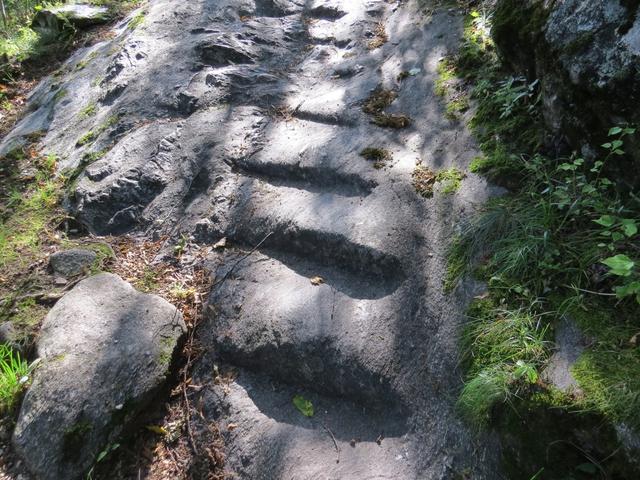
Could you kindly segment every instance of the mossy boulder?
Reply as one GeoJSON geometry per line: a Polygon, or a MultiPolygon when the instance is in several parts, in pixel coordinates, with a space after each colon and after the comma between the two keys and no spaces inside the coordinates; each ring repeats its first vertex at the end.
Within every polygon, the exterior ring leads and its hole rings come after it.
{"type": "Polygon", "coordinates": [[[104,273],[83,280],[51,309],[44,322],[37,346],[40,363],[33,376],[33,382],[25,397],[14,433],[13,444],[31,472],[40,480],[81,479],[103,451],[109,448],[127,428],[135,424],[136,415],[145,408],[167,379],[168,367],[179,340],[186,330],[180,311],[160,297],[141,293],[116,275],[104,273]]]}
{"type": "MultiPolygon", "coordinates": [[[[572,150],[580,152],[588,158],[593,158],[601,154],[599,146],[610,127],[622,124],[640,124],[640,11],[640,2],[636,0],[499,0],[494,14],[492,34],[501,57],[518,72],[541,81],[543,112],[546,124],[555,137],[555,147],[568,152],[572,150]]],[[[640,141],[631,139],[624,145],[629,158],[619,161],[620,180],[635,185],[640,184],[640,141]]]]}

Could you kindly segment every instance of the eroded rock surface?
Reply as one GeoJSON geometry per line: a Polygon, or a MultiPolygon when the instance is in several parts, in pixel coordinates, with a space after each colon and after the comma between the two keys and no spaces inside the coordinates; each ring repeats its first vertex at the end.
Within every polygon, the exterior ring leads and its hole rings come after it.
{"type": "Polygon", "coordinates": [[[83,280],[54,306],[45,319],[37,346],[40,362],[22,405],[12,442],[36,478],[48,480],[80,479],[103,450],[121,434],[123,430],[148,403],[165,381],[174,350],[185,329],[181,314],[174,306],[157,296],[139,293],[129,284],[112,274],[101,274],[83,280]]]}
{"type": "MultiPolygon", "coordinates": [[[[453,167],[465,170],[477,153],[473,140],[460,124],[446,119],[434,88],[439,58],[456,49],[463,20],[447,8],[426,17],[414,2],[395,3],[382,0],[237,0],[205,1],[151,0],[143,22],[134,29],[126,20],[116,28],[114,38],[81,51],[68,61],[61,75],[42,83],[30,97],[31,111],[0,146],[0,154],[20,143],[34,129],[46,131],[40,147],[61,156],[60,167],[78,174],[69,206],[91,231],[99,234],[130,232],[150,238],[186,236],[213,248],[205,263],[215,277],[205,319],[196,336],[205,351],[195,367],[193,401],[209,420],[218,421],[227,442],[227,469],[243,479],[449,479],[473,471],[473,479],[496,479],[498,450],[491,438],[479,438],[461,422],[454,406],[459,387],[457,333],[470,295],[446,296],[442,290],[448,244],[462,218],[492,193],[484,180],[470,173],[456,194],[424,199],[413,190],[411,175],[418,161],[436,170],[453,167]],[[380,85],[398,93],[384,114],[411,117],[403,129],[377,127],[361,107],[380,85]],[[387,149],[392,156],[379,170],[359,153],[368,146],[387,149]],[[313,401],[317,414],[308,420],[291,403],[295,394],[313,401]],[[372,42],[383,25],[389,41],[372,42]],[[81,115],[88,105],[96,107],[92,116],[81,115]],[[420,72],[397,80],[402,71],[420,72]]],[[[15,438],[22,439],[27,423],[23,418],[15,438]]],[[[41,393],[29,393],[27,409],[41,393]]],[[[95,450],[79,450],[90,459],[95,450]]]]}

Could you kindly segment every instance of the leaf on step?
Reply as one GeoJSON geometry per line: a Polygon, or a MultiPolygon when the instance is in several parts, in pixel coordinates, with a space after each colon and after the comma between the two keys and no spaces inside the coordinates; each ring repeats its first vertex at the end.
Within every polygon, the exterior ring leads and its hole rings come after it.
{"type": "Polygon", "coordinates": [[[164,427],[156,425],[147,425],[146,428],[148,430],[159,435],[165,436],[169,434],[169,433],[164,427]]]}
{"type": "Polygon", "coordinates": [[[293,399],[293,404],[303,415],[307,417],[311,417],[314,415],[314,411],[313,404],[300,395],[296,395],[293,399]]]}
{"type": "Polygon", "coordinates": [[[311,284],[315,286],[318,286],[326,282],[324,280],[323,278],[319,276],[315,276],[310,279],[311,284]]]}

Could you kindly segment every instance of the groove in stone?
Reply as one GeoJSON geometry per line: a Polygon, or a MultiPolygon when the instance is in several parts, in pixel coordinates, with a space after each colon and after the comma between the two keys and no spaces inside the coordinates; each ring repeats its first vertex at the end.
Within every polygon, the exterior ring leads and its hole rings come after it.
{"type": "Polygon", "coordinates": [[[330,168],[273,162],[255,161],[250,158],[244,158],[233,162],[231,166],[245,175],[257,178],[277,186],[289,186],[314,192],[324,192],[331,191],[346,197],[367,196],[377,187],[377,183],[372,180],[367,180],[356,174],[338,172],[330,168]]]}

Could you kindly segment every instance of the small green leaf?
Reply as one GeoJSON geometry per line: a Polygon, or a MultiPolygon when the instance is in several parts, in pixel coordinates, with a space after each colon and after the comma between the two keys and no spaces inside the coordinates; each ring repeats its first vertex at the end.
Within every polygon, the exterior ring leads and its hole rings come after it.
{"type": "Polygon", "coordinates": [[[635,220],[631,219],[622,219],[621,221],[624,234],[628,237],[631,237],[637,234],[638,230],[638,228],[635,220]]]}
{"type": "Polygon", "coordinates": [[[625,134],[628,135],[633,135],[636,131],[636,129],[634,128],[625,128],[624,131],[625,134]]]}
{"type": "Polygon", "coordinates": [[[608,135],[610,136],[617,135],[623,132],[623,129],[620,127],[614,127],[610,129],[608,135]]]}
{"type": "Polygon", "coordinates": [[[612,142],[612,149],[617,149],[622,146],[624,142],[620,140],[616,140],[612,142]]]}
{"type": "Polygon", "coordinates": [[[624,239],[624,237],[621,233],[617,232],[613,232],[612,235],[612,239],[614,242],[618,242],[624,239]]]}
{"type": "Polygon", "coordinates": [[[477,11],[473,11],[469,14],[474,18],[478,18],[480,15],[481,14],[477,11]]]}
{"type": "Polygon", "coordinates": [[[636,281],[622,286],[616,287],[614,290],[618,298],[624,298],[628,296],[640,294],[640,282],[636,281]]]}
{"type": "Polygon", "coordinates": [[[312,403],[300,395],[296,395],[293,399],[293,403],[298,410],[306,417],[312,417],[314,414],[314,409],[312,403]]]}
{"type": "Polygon", "coordinates": [[[628,255],[620,254],[615,256],[607,258],[600,263],[602,263],[610,268],[610,273],[614,275],[626,277],[631,275],[633,269],[636,263],[628,257],[628,255]]]}
{"type": "Polygon", "coordinates": [[[558,166],[559,169],[565,171],[574,171],[578,168],[575,165],[567,163],[564,163],[558,166]]]}
{"type": "Polygon", "coordinates": [[[517,368],[515,369],[514,374],[515,378],[518,379],[523,377],[531,384],[535,384],[538,379],[538,374],[534,366],[525,362],[522,360],[518,360],[516,364],[517,368]]]}
{"type": "Polygon", "coordinates": [[[605,143],[601,145],[603,148],[610,149],[612,145],[610,144],[612,143],[605,143]]]}
{"type": "Polygon", "coordinates": [[[598,220],[594,220],[594,222],[605,227],[612,227],[615,223],[616,222],[616,218],[610,215],[602,215],[598,220]]]}

